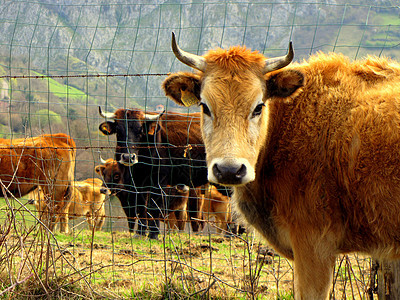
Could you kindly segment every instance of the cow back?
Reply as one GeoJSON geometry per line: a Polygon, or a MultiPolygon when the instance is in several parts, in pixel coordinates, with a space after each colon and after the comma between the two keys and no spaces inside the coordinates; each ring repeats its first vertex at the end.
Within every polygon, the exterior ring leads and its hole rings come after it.
{"type": "Polygon", "coordinates": [[[59,185],[68,186],[74,177],[75,159],[76,153],[74,141],[67,135],[60,133],[52,135],[44,135],[22,139],[14,139],[10,140],[4,139],[0,139],[0,154],[2,171],[0,178],[8,188],[10,192],[17,196],[24,196],[38,186],[42,186],[47,193],[51,190],[50,186],[59,185]]]}

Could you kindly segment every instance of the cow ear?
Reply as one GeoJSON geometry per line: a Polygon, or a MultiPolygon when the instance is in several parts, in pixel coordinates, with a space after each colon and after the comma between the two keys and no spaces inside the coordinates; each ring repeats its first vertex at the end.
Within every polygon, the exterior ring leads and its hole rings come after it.
{"type": "Polygon", "coordinates": [[[105,168],[105,166],[103,165],[99,165],[95,167],[95,172],[101,176],[102,176],[103,172],[103,171],[105,168]]]}
{"type": "Polygon", "coordinates": [[[304,85],[304,75],[300,71],[294,70],[285,70],[274,74],[266,80],[267,86],[267,94],[268,98],[275,97],[285,98],[290,96],[301,87],[304,85]]]}
{"type": "Polygon", "coordinates": [[[198,103],[200,99],[201,80],[199,75],[187,72],[180,72],[172,74],[166,78],[162,84],[165,94],[169,97],[176,103],[183,106],[191,106],[198,103]]]}
{"type": "Polygon", "coordinates": [[[116,133],[115,126],[115,122],[107,121],[108,122],[104,122],[99,125],[99,129],[103,134],[108,135],[114,134],[116,133]]]}

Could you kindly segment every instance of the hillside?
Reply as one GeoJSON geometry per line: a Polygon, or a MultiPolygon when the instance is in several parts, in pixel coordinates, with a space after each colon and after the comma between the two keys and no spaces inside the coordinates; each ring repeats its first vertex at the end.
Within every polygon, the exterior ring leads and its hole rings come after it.
{"type": "Polygon", "coordinates": [[[281,55],[286,52],[288,41],[292,39],[295,49],[295,60],[300,61],[318,51],[341,52],[355,59],[369,54],[389,56],[400,60],[400,10],[394,1],[387,0],[353,1],[348,5],[344,0],[306,1],[269,1],[247,0],[234,2],[169,0],[156,1],[144,0],[134,5],[124,0],[113,1],[99,0],[76,1],[72,0],[55,1],[51,0],[19,1],[2,1],[0,5],[0,21],[2,25],[0,56],[0,76],[1,86],[0,113],[0,133],[3,137],[39,134],[43,132],[68,132],[82,149],[77,156],[83,161],[79,166],[79,178],[93,173],[94,160],[98,160],[98,147],[109,147],[104,156],[111,155],[115,137],[109,138],[99,135],[97,127],[102,120],[98,117],[98,104],[109,112],[119,107],[137,107],[154,110],[157,104],[162,104],[168,109],[177,110],[176,105],[168,101],[159,88],[165,74],[172,71],[190,69],[177,62],[170,50],[171,31],[176,32],[181,47],[199,55],[212,48],[243,44],[271,56],[281,55]],[[14,78],[21,75],[42,77],[38,78],[14,78]]]}

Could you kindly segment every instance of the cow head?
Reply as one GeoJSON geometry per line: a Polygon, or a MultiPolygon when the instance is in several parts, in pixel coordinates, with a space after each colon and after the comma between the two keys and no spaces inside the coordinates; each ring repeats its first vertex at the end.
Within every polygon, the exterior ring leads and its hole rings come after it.
{"type": "Polygon", "coordinates": [[[110,190],[112,194],[116,194],[119,191],[124,189],[124,184],[123,180],[125,167],[121,168],[118,164],[118,162],[113,159],[109,159],[105,160],[102,159],[102,165],[95,166],[95,172],[102,177],[105,186],[110,190]]]}
{"type": "Polygon", "coordinates": [[[172,40],[172,48],[175,55],[179,60],[200,71],[196,73],[181,72],[170,75],[163,83],[165,94],[180,105],[190,106],[196,103],[202,107],[202,114],[201,127],[207,155],[208,177],[209,181],[226,185],[241,185],[254,181],[257,161],[261,150],[265,145],[270,128],[270,102],[275,101],[281,101],[296,92],[303,84],[303,76],[300,72],[292,70],[280,70],[292,62],[294,52],[290,42],[288,55],[276,58],[267,59],[261,54],[250,50],[244,47],[233,47],[227,50],[218,49],[210,51],[203,57],[188,53],[180,49],[176,42],[173,33],[172,40]]]}
{"type": "Polygon", "coordinates": [[[145,113],[141,110],[137,109],[119,109],[114,113],[103,113],[99,106],[99,112],[101,116],[107,119],[111,119],[110,121],[106,121],[100,124],[99,129],[103,134],[108,135],[116,134],[117,138],[117,144],[115,156],[115,159],[123,165],[130,166],[138,162],[138,153],[140,147],[148,144],[149,142],[154,141],[154,135],[158,132],[159,128],[158,121],[163,113],[157,114],[151,114],[145,113]]]}

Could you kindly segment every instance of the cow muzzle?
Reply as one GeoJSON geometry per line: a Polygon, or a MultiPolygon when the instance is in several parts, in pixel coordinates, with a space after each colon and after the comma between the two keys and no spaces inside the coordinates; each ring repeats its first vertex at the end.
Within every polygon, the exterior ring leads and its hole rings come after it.
{"type": "Polygon", "coordinates": [[[101,187],[100,189],[100,193],[103,194],[107,195],[109,193],[109,189],[105,187],[101,187]]]}
{"type": "Polygon", "coordinates": [[[127,166],[131,166],[137,163],[138,161],[137,155],[134,153],[124,153],[120,155],[122,156],[121,157],[119,162],[123,165],[127,166]]]}
{"type": "Polygon", "coordinates": [[[208,181],[224,185],[242,185],[254,181],[255,177],[255,172],[253,167],[249,163],[246,159],[234,159],[221,158],[217,159],[213,159],[209,165],[208,170],[208,181]]]}

